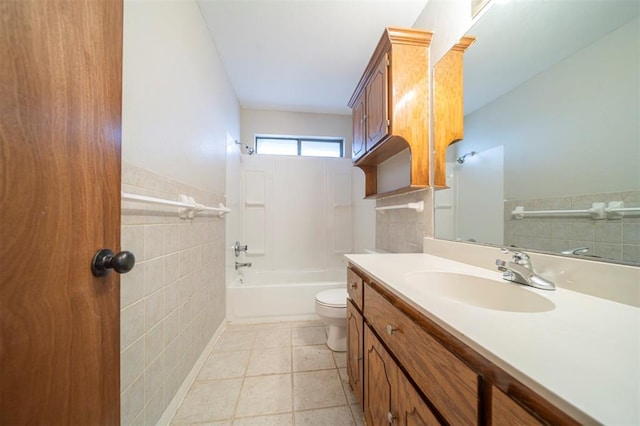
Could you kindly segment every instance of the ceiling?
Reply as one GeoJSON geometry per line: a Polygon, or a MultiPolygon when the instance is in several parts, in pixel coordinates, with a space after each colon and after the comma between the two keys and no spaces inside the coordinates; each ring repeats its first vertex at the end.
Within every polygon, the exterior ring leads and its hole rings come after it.
{"type": "Polygon", "coordinates": [[[385,27],[390,26],[411,27],[426,5],[426,0],[236,0],[198,0],[204,19],[215,42],[226,71],[242,107],[246,108],[343,114],[351,114],[347,104],[385,27]]]}

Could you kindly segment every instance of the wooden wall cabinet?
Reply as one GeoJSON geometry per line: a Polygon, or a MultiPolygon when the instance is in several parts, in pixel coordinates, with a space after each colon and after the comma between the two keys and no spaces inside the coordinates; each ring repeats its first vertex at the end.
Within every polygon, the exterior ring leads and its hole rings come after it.
{"type": "Polygon", "coordinates": [[[428,157],[429,153],[429,49],[432,33],[420,30],[395,28],[390,27],[385,30],[349,102],[353,115],[354,137],[352,154],[355,166],[359,167],[365,172],[365,197],[375,197],[381,195],[377,193],[377,165],[383,162],[406,148],[411,149],[411,181],[408,187],[399,189],[393,193],[428,187],[429,183],[428,157]]]}
{"type": "Polygon", "coordinates": [[[354,284],[361,301],[359,307],[351,300],[348,304],[348,370],[350,384],[363,408],[366,422],[370,425],[401,425],[462,424],[469,425],[540,425],[551,424],[578,425],[575,420],[472,349],[361,271],[350,265],[348,271],[348,284],[354,284]]]}
{"type": "Polygon", "coordinates": [[[446,188],[446,152],[449,145],[462,139],[464,126],[463,77],[463,55],[467,48],[475,42],[476,38],[472,36],[465,36],[446,53],[434,67],[434,116],[433,120],[435,141],[434,142],[434,179],[433,186],[437,189],[446,188]]]}
{"type": "Polygon", "coordinates": [[[355,101],[352,108],[352,125],[353,131],[352,154],[353,161],[355,161],[365,154],[366,151],[365,114],[366,109],[365,102],[365,93],[362,93],[355,101]]]}
{"type": "Polygon", "coordinates": [[[352,157],[355,165],[365,172],[365,198],[374,198],[397,194],[427,187],[446,188],[445,162],[447,146],[463,138],[463,54],[476,38],[472,36],[462,37],[433,68],[433,94],[429,90],[429,49],[432,33],[414,29],[391,28],[386,29],[349,102],[352,109],[353,129],[353,144],[352,157]],[[377,166],[406,148],[410,149],[410,182],[408,186],[383,194],[378,193],[377,182],[377,166]],[[430,102],[433,98],[434,156],[430,155],[430,102]],[[433,181],[430,181],[430,165],[433,161],[433,181]]]}

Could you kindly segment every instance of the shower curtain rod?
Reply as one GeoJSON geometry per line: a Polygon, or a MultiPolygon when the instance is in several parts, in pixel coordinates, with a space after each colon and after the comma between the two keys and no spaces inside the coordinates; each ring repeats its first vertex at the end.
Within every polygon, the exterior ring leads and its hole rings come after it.
{"type": "Polygon", "coordinates": [[[196,213],[204,211],[218,212],[219,217],[223,217],[223,215],[232,211],[221,203],[220,202],[218,207],[213,207],[205,206],[196,202],[193,197],[181,194],[179,196],[180,201],[176,201],[122,192],[121,195],[123,200],[137,201],[152,204],[165,205],[170,206],[181,207],[178,213],[181,218],[186,219],[192,219],[196,213]]]}

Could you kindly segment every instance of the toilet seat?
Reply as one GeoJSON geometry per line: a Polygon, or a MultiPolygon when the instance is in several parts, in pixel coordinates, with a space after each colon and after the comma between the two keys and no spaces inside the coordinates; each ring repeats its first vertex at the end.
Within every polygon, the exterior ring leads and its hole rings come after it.
{"type": "Polygon", "coordinates": [[[346,308],[347,302],[347,293],[346,289],[334,289],[330,290],[327,290],[320,292],[315,296],[316,302],[320,305],[328,307],[339,308],[346,308]]]}

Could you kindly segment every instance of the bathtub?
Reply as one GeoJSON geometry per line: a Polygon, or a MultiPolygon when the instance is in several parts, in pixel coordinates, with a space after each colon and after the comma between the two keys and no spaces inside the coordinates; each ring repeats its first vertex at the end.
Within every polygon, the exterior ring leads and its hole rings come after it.
{"type": "Polygon", "coordinates": [[[318,319],[315,310],[315,295],[320,291],[337,288],[346,288],[346,268],[317,271],[265,271],[255,270],[245,271],[227,286],[227,320],[231,322],[264,322],[288,320],[301,320],[318,319]]]}

